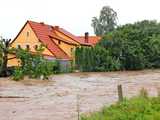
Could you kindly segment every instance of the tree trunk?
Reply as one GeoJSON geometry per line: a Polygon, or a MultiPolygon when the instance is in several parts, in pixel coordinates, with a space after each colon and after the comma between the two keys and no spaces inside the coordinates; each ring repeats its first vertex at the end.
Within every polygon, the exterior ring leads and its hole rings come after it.
{"type": "Polygon", "coordinates": [[[5,77],[7,77],[8,76],[7,65],[8,60],[7,55],[8,54],[4,52],[3,60],[2,63],[2,67],[1,71],[0,76],[5,77]]]}
{"type": "Polygon", "coordinates": [[[10,74],[8,74],[8,70],[7,66],[8,60],[9,46],[11,39],[7,40],[8,39],[2,39],[2,42],[3,46],[1,46],[3,56],[2,54],[2,65],[0,73],[0,76],[5,77],[6,77],[10,74]]]}

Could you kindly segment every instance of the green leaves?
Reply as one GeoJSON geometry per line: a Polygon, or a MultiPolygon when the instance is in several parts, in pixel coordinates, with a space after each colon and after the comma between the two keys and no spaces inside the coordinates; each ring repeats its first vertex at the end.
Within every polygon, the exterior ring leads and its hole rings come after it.
{"type": "Polygon", "coordinates": [[[24,70],[23,72],[22,68],[16,67],[18,68],[15,68],[13,75],[13,80],[18,81],[24,78],[24,70]]]}
{"type": "Polygon", "coordinates": [[[123,102],[112,105],[109,107],[105,107],[99,112],[92,113],[91,115],[87,117],[88,116],[82,116],[82,120],[159,120],[160,114],[160,98],[158,97],[151,98],[139,97],[134,97],[136,98],[132,98],[129,100],[124,100],[123,102]]]}
{"type": "Polygon", "coordinates": [[[100,36],[105,35],[105,34],[110,32],[114,30],[117,25],[117,13],[109,6],[104,6],[100,12],[100,14],[99,18],[95,17],[93,17],[92,22],[92,24],[91,24],[94,29],[95,34],[98,36],[100,36]]]}
{"type": "Polygon", "coordinates": [[[101,41],[100,41],[99,45],[103,47],[107,50],[108,50],[111,55],[112,56],[117,58],[115,59],[119,59],[121,63],[121,69],[131,70],[135,70],[154,67],[155,68],[156,68],[160,67],[160,62],[159,64],[160,58],[160,36],[159,38],[160,32],[160,24],[155,21],[149,21],[145,20],[145,21],[138,22],[133,24],[129,24],[122,26],[118,27],[117,29],[110,33],[105,35],[101,41]]]}
{"type": "Polygon", "coordinates": [[[79,70],[84,71],[110,71],[119,70],[120,68],[120,61],[117,59],[111,56],[110,55],[109,51],[106,50],[106,49],[99,46],[97,46],[93,48],[84,47],[78,48],[76,50],[76,65],[79,70]]]}
{"type": "Polygon", "coordinates": [[[138,70],[148,68],[160,68],[160,24],[155,21],[149,21],[145,20],[145,21],[138,22],[133,24],[128,24],[123,26],[119,26],[118,28],[111,32],[106,34],[98,44],[93,48],[79,48],[78,53],[76,56],[76,60],[78,60],[77,66],[83,71],[102,71],[123,70],[138,70]]]}
{"type": "MultiPolygon", "coordinates": [[[[17,80],[22,78],[25,75],[27,75],[32,78],[41,78],[39,77],[43,76],[43,79],[47,79],[48,76],[54,73],[58,72],[59,67],[57,61],[50,61],[44,58],[41,53],[42,52],[41,49],[34,54],[33,54],[26,50],[20,49],[18,49],[16,53],[17,58],[20,59],[21,63],[21,67],[20,65],[18,69],[15,69],[13,76],[13,79],[17,80]]],[[[39,50],[38,48],[37,50],[39,50]]]]}

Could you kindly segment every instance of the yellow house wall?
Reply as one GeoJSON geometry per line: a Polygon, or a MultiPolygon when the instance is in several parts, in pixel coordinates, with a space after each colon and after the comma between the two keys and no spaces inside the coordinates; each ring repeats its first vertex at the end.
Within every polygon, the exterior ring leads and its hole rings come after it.
{"type": "Polygon", "coordinates": [[[55,32],[57,35],[65,40],[67,40],[77,45],[71,45],[66,43],[62,41],[61,40],[61,44],[58,44],[58,43],[57,39],[56,42],[60,47],[62,49],[72,58],[73,58],[74,61],[74,54],[76,47],[76,46],[80,46],[80,44],[69,37],[60,32],[56,30],[55,31],[55,32]],[[71,49],[73,49],[73,52],[71,52],[71,49]]]}
{"type": "Polygon", "coordinates": [[[69,57],[74,58],[74,53],[76,46],[75,45],[71,45],[66,43],[62,41],[61,41],[59,45],[58,40],[54,39],[51,40],[54,40],[57,45],[66,53],[69,57]],[[72,49],[72,50],[71,51],[71,49],[72,49]]]}
{"type": "MultiPolygon", "coordinates": [[[[41,45],[41,42],[40,42],[31,28],[29,24],[28,23],[16,39],[11,45],[11,47],[17,48],[17,45],[19,45],[21,46],[21,48],[25,49],[27,44],[28,45],[30,46],[30,51],[35,52],[35,47],[34,49],[35,45],[41,45]],[[27,38],[27,32],[29,32],[29,36],[27,38]]],[[[54,56],[46,47],[45,50],[44,49],[43,54],[54,56]]]]}
{"type": "Polygon", "coordinates": [[[19,66],[20,64],[20,60],[19,60],[15,58],[17,56],[10,54],[9,53],[8,58],[12,58],[8,60],[8,64],[7,65],[8,67],[15,66],[19,66]]]}
{"type": "MultiPolygon", "coordinates": [[[[19,46],[20,44],[21,48],[26,49],[26,45],[29,45],[30,47],[30,51],[35,52],[35,45],[41,45],[41,42],[40,42],[31,28],[29,24],[26,24],[26,25],[19,35],[14,41],[11,45],[11,47],[17,48],[18,44],[19,46]],[[28,31],[29,35],[27,37],[27,33],[28,31]]],[[[14,59],[12,59],[8,61],[8,66],[17,66],[18,64],[18,60],[14,59]]],[[[53,56],[54,58],[54,56],[46,47],[43,52],[43,54],[53,56]]],[[[10,55],[9,56],[10,58],[10,55]]]]}

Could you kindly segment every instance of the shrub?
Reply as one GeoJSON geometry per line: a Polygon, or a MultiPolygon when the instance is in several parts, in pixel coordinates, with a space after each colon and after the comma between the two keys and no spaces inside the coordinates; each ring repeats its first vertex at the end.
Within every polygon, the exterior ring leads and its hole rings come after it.
{"type": "Polygon", "coordinates": [[[18,81],[24,78],[24,73],[22,69],[18,67],[16,68],[15,69],[13,73],[13,80],[18,81]]]}
{"type": "Polygon", "coordinates": [[[106,49],[99,46],[95,46],[97,47],[91,48],[84,47],[78,48],[76,50],[76,67],[82,71],[112,71],[119,70],[121,65],[119,60],[114,57],[112,57],[109,53],[109,51],[105,50],[106,49]]]}
{"type": "Polygon", "coordinates": [[[31,67],[33,67],[33,71],[32,72],[31,77],[36,78],[41,77],[39,76],[44,76],[44,79],[47,79],[47,75],[48,76],[54,73],[55,73],[54,70],[56,63],[55,61],[50,61],[43,59],[42,60],[38,62],[38,63],[33,66],[31,67]]]}
{"type": "Polygon", "coordinates": [[[159,120],[160,114],[160,99],[159,97],[149,98],[146,99],[145,97],[135,97],[128,100],[127,99],[122,102],[115,104],[112,105],[108,107],[104,107],[101,111],[93,113],[89,116],[82,115],[81,120],[159,120]]]}
{"type": "Polygon", "coordinates": [[[46,59],[42,56],[41,52],[37,51],[37,53],[33,54],[32,54],[28,51],[26,50],[18,49],[16,55],[19,60],[20,58],[21,64],[21,66],[17,69],[15,71],[15,75],[14,73],[13,78],[17,80],[20,79],[21,79],[22,74],[25,75],[27,75],[32,78],[40,78],[42,75],[44,79],[47,79],[50,74],[51,76],[51,74],[59,72],[59,68],[58,63],[57,61],[50,61],[46,59]]]}

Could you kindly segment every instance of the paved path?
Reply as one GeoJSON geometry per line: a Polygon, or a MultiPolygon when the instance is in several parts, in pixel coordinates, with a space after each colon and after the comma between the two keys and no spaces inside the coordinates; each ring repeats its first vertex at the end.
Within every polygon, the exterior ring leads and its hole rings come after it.
{"type": "Polygon", "coordinates": [[[117,84],[122,84],[124,93],[125,96],[129,97],[137,95],[140,89],[143,88],[147,89],[150,95],[154,96],[157,95],[157,89],[160,89],[160,70],[147,70],[143,71],[121,72],[99,73],[78,73],[58,75],[53,76],[50,81],[30,80],[31,81],[26,80],[19,82],[10,81],[8,77],[7,79],[0,78],[0,96],[17,96],[23,98],[0,98],[0,120],[76,120],[77,116],[76,108],[77,104],[77,95],[79,96],[80,108],[81,113],[87,113],[98,110],[105,105],[108,105],[117,101],[117,84]]]}

